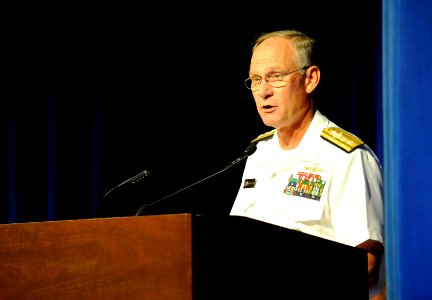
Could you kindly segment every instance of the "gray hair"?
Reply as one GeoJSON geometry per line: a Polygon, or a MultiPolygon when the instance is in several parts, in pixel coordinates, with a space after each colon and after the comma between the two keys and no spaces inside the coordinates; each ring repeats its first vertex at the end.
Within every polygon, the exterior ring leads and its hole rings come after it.
{"type": "Polygon", "coordinates": [[[282,30],[276,31],[263,33],[257,37],[253,45],[252,49],[252,53],[255,51],[256,47],[260,45],[263,41],[271,37],[281,37],[290,40],[293,46],[297,51],[298,59],[300,65],[305,66],[309,66],[315,64],[314,57],[314,53],[316,42],[316,40],[299,31],[293,30],[282,30]]]}

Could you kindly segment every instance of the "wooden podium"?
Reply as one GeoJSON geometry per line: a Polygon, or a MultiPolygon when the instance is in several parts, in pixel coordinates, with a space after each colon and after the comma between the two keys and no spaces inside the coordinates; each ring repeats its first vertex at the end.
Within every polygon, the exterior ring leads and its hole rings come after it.
{"type": "Polygon", "coordinates": [[[195,299],[284,299],[368,299],[367,253],[363,250],[243,217],[227,216],[222,217],[185,214],[89,219],[9,224],[0,225],[0,299],[63,299],[195,299]]]}

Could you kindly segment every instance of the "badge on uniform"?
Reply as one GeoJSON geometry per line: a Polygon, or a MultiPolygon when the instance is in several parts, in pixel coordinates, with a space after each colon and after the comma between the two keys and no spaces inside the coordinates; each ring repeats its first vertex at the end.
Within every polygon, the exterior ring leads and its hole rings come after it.
{"type": "Polygon", "coordinates": [[[254,188],[256,184],[256,179],[245,179],[243,188],[254,188]]]}

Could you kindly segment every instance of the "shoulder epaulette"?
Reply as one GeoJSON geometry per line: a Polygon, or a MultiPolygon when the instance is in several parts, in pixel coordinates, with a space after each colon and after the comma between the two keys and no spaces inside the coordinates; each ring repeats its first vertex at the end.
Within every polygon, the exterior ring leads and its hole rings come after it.
{"type": "Polygon", "coordinates": [[[260,141],[268,139],[272,137],[276,131],[276,129],[274,129],[270,131],[262,134],[257,137],[250,142],[252,143],[256,143],[260,141]]]}
{"type": "Polygon", "coordinates": [[[324,128],[320,136],[324,139],[337,146],[342,149],[348,153],[352,152],[356,148],[364,144],[364,142],[360,139],[354,135],[338,127],[332,127],[328,128],[324,128]]]}

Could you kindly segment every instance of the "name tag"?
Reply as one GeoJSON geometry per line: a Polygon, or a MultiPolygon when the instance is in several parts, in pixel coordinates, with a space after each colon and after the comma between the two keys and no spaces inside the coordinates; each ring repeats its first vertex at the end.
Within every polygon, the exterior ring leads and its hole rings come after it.
{"type": "Polygon", "coordinates": [[[244,183],[243,188],[254,188],[256,184],[256,179],[245,179],[244,183]]]}

